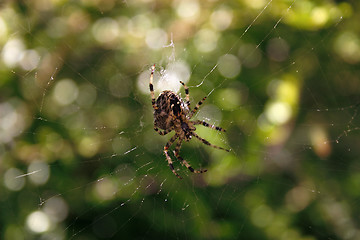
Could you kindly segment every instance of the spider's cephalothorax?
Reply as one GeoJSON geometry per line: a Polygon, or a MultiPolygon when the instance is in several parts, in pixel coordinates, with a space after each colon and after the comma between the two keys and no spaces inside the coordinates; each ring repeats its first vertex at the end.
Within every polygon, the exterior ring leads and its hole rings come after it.
{"type": "Polygon", "coordinates": [[[187,161],[182,158],[179,154],[182,142],[183,141],[189,141],[193,136],[201,141],[205,144],[218,149],[229,151],[229,150],[217,146],[210,143],[206,140],[202,138],[195,133],[195,125],[200,125],[224,132],[226,131],[220,127],[209,124],[204,121],[196,120],[194,121],[190,120],[194,114],[199,108],[201,104],[205,101],[206,97],[203,98],[192,110],[190,109],[189,90],[187,86],[181,81],[179,82],[185,87],[186,103],[174,92],[167,90],[162,92],[156,100],[155,99],[153,85],[153,77],[155,69],[155,65],[152,65],[149,87],[152,100],[152,104],[154,111],[154,130],[161,135],[164,135],[174,130],[175,134],[167,143],[164,147],[164,152],[170,168],[175,175],[179,178],[181,178],[174,169],[172,160],[167,151],[177,138],[178,140],[174,152],[176,158],[192,172],[195,173],[202,173],[208,170],[194,170],[187,161]]]}

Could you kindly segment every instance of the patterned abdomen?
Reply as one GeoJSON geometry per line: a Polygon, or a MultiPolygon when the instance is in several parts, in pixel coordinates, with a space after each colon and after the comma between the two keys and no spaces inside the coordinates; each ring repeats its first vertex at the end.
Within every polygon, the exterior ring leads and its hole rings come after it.
{"type": "Polygon", "coordinates": [[[163,91],[159,96],[156,101],[156,105],[157,109],[154,110],[154,118],[155,126],[159,127],[159,128],[164,130],[169,129],[173,126],[173,123],[175,119],[180,119],[180,117],[188,112],[188,108],[187,107],[179,96],[175,93],[171,91],[163,91]]]}

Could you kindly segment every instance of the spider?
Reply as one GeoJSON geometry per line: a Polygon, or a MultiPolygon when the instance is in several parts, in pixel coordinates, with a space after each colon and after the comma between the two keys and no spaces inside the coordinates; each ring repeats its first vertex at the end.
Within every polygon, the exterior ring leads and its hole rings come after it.
{"type": "Polygon", "coordinates": [[[212,144],[195,133],[195,125],[202,125],[214,129],[218,131],[225,132],[225,129],[210,124],[204,121],[196,120],[190,120],[206,99],[207,95],[200,101],[197,104],[191,111],[190,106],[189,89],[184,82],[180,81],[185,90],[186,102],[183,101],[175,92],[168,90],[162,92],[156,100],[155,100],[153,82],[153,77],[155,69],[155,63],[151,69],[150,81],[149,85],[152,102],[152,106],[154,110],[154,130],[161,135],[165,135],[174,130],[175,134],[166,144],[163,150],[171,170],[179,179],[183,178],[175,171],[172,160],[168,153],[170,146],[178,139],[174,152],[175,157],[193,173],[203,173],[207,171],[206,169],[202,170],[194,170],[188,162],[179,155],[180,149],[183,141],[189,141],[193,136],[203,143],[214,148],[224,150],[228,152],[230,151],[223,148],[212,144]]]}

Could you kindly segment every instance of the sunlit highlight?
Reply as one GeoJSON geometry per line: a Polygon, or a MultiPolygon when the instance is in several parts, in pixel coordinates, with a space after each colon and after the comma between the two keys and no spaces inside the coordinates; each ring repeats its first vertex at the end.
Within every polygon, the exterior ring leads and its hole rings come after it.
{"type": "Polygon", "coordinates": [[[1,52],[1,56],[3,61],[6,65],[7,67],[11,68],[16,66],[21,59],[22,55],[23,57],[23,52],[25,49],[25,47],[23,43],[20,39],[9,39],[3,48],[1,52]]]}
{"type": "MultiPolygon", "coordinates": [[[[177,61],[171,63],[167,65],[165,70],[161,70],[161,67],[156,67],[156,70],[154,74],[154,88],[156,95],[165,90],[170,90],[176,92],[178,92],[181,86],[180,81],[187,83],[190,78],[190,68],[187,62],[181,61],[177,61]]],[[[137,82],[137,86],[139,90],[145,94],[149,94],[149,85],[150,71],[146,70],[139,75],[137,82]]]]}
{"type": "Polygon", "coordinates": [[[323,7],[317,7],[313,9],[311,13],[311,17],[314,24],[318,26],[322,26],[327,23],[327,22],[329,18],[329,11],[323,7]]]}
{"type": "Polygon", "coordinates": [[[51,223],[49,217],[42,211],[37,211],[33,212],[27,217],[26,222],[27,227],[33,232],[38,233],[40,233],[45,232],[49,230],[51,226],[51,223]]]}
{"type": "Polygon", "coordinates": [[[266,109],[265,113],[268,120],[274,124],[278,125],[286,123],[290,118],[292,114],[292,111],[290,105],[285,102],[273,102],[269,104],[269,105],[266,109]]]}

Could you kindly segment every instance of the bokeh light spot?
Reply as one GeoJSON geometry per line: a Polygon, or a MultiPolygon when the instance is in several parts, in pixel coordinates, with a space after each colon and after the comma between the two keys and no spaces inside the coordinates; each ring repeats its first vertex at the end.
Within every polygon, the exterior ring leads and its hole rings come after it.
{"type": "Polygon", "coordinates": [[[35,161],[37,162],[32,162],[28,167],[28,176],[29,178],[34,184],[39,185],[45,184],[49,178],[50,174],[50,169],[48,164],[44,162],[40,161],[35,161]]]}
{"type": "Polygon", "coordinates": [[[266,0],[245,0],[245,3],[250,7],[254,9],[260,9],[264,8],[264,7],[267,2],[266,0]]]}
{"type": "Polygon", "coordinates": [[[269,41],[267,45],[267,53],[270,59],[275,60],[273,61],[281,62],[287,59],[289,55],[289,47],[287,43],[284,39],[280,38],[274,38],[270,40],[269,41]]]}
{"type": "Polygon", "coordinates": [[[261,61],[262,57],[262,54],[256,45],[252,44],[242,44],[239,49],[238,54],[242,64],[246,67],[250,68],[254,68],[258,66],[261,61]]]}
{"type": "Polygon", "coordinates": [[[37,211],[33,212],[27,217],[26,222],[27,227],[33,232],[38,233],[40,233],[45,232],[49,230],[51,226],[51,223],[49,217],[42,211],[37,211]]]}
{"type": "MultiPolygon", "coordinates": [[[[212,123],[213,124],[218,124],[222,119],[222,112],[217,106],[207,103],[209,104],[204,105],[198,113],[197,116],[198,119],[204,120],[211,123],[213,119],[216,119],[217,123],[212,123]]],[[[206,132],[210,134],[213,132],[207,131],[206,132]]]]}
{"type": "Polygon", "coordinates": [[[159,28],[149,30],[146,34],[146,38],[145,40],[148,47],[152,49],[159,49],[166,45],[167,39],[167,34],[164,30],[159,28]]]}
{"type": "Polygon", "coordinates": [[[220,37],[218,33],[210,29],[201,29],[195,36],[194,43],[198,51],[206,53],[209,52],[214,51],[217,46],[218,41],[219,37],[220,37]]]}
{"type": "Polygon", "coordinates": [[[83,107],[87,107],[88,108],[92,106],[96,100],[97,96],[97,92],[93,85],[87,84],[83,84],[79,86],[79,94],[77,99],[76,100],[79,105],[83,107]]]}
{"type": "Polygon", "coordinates": [[[269,225],[272,221],[274,217],[274,214],[271,208],[265,205],[260,205],[260,206],[253,210],[253,211],[251,215],[251,219],[254,224],[255,225],[259,227],[265,227],[269,225]]]}
{"type": "Polygon", "coordinates": [[[190,76],[190,68],[188,64],[186,62],[182,61],[176,61],[178,62],[173,62],[167,65],[166,70],[165,70],[163,75],[159,80],[159,84],[162,88],[162,90],[169,89],[178,92],[180,87],[181,87],[180,81],[182,81],[185,83],[189,82],[190,76]]]}
{"type": "Polygon", "coordinates": [[[185,18],[196,17],[200,12],[200,6],[198,1],[196,0],[180,0],[177,5],[176,7],[176,11],[179,17],[180,16],[181,18],[185,18]]]}
{"type": "Polygon", "coordinates": [[[318,26],[322,26],[327,23],[327,22],[329,18],[329,13],[326,8],[322,7],[317,7],[313,9],[311,13],[311,17],[314,24],[318,26]]]}
{"type": "Polygon", "coordinates": [[[359,62],[360,60],[360,41],[356,34],[352,32],[348,31],[342,33],[335,39],[334,48],[335,52],[347,62],[350,63],[354,64],[359,62]]]}
{"type": "Polygon", "coordinates": [[[140,14],[135,16],[128,21],[128,29],[130,34],[136,37],[144,37],[148,31],[151,27],[151,20],[146,16],[142,14],[140,14]]]}
{"type": "Polygon", "coordinates": [[[307,207],[311,200],[311,196],[310,193],[307,188],[297,186],[297,187],[292,188],[286,195],[286,204],[289,209],[294,212],[298,212],[302,210],[307,207]]]}
{"type": "Polygon", "coordinates": [[[322,158],[325,158],[329,156],[332,150],[331,143],[324,128],[320,126],[313,126],[309,132],[309,134],[310,140],[314,150],[315,154],[322,158]]]}
{"type": "Polygon", "coordinates": [[[55,196],[47,200],[45,204],[43,209],[46,214],[50,217],[52,221],[56,222],[60,222],[64,220],[67,217],[69,210],[68,204],[66,202],[63,198],[59,196],[55,196]]]}
{"type": "Polygon", "coordinates": [[[9,168],[5,173],[3,179],[4,177],[4,184],[8,189],[13,191],[17,191],[21,190],[24,186],[25,185],[25,181],[24,177],[20,177],[23,175],[23,172],[16,168],[9,168]]]}
{"type": "Polygon", "coordinates": [[[115,197],[116,196],[115,194],[117,190],[117,186],[116,186],[115,182],[108,178],[103,178],[96,182],[94,189],[94,193],[96,197],[97,198],[102,201],[105,200],[109,200],[115,197]]]}
{"type": "Polygon", "coordinates": [[[89,137],[84,137],[79,141],[78,148],[79,153],[83,156],[87,157],[91,157],[95,155],[98,151],[100,146],[99,144],[99,140],[98,138],[94,136],[93,137],[87,136],[89,137]]]}
{"type": "Polygon", "coordinates": [[[54,89],[54,94],[53,96],[55,101],[60,105],[64,106],[69,104],[73,102],[78,96],[78,88],[74,81],[70,79],[61,79],[56,85],[54,89]]]}
{"type": "Polygon", "coordinates": [[[106,43],[113,42],[119,35],[119,27],[118,23],[114,20],[110,18],[102,18],[95,22],[92,28],[92,32],[94,37],[98,42],[102,43],[106,43]]]}
{"type": "MultiPolygon", "coordinates": [[[[181,61],[177,61],[168,64],[165,70],[161,70],[160,66],[156,68],[153,81],[155,94],[158,94],[165,90],[170,90],[176,92],[178,92],[181,86],[180,81],[187,83],[190,78],[190,68],[187,62],[181,61]]],[[[139,75],[137,82],[137,86],[139,90],[146,94],[150,94],[149,89],[150,70],[146,70],[139,75]]]]}
{"type": "Polygon", "coordinates": [[[221,104],[221,107],[226,110],[233,110],[238,108],[241,102],[241,92],[239,91],[234,90],[236,89],[226,88],[228,89],[223,89],[219,91],[218,90],[217,97],[220,99],[219,104],[221,104]]]}
{"type": "Polygon", "coordinates": [[[36,50],[25,50],[21,55],[19,64],[23,69],[28,71],[32,70],[36,68],[40,60],[40,57],[36,50]]]}
{"type": "Polygon", "coordinates": [[[292,113],[291,107],[290,107],[288,103],[284,102],[277,101],[275,102],[271,102],[267,107],[265,111],[266,116],[268,120],[274,124],[279,125],[286,123],[290,118],[292,113]]]}
{"type": "Polygon", "coordinates": [[[2,59],[6,66],[10,68],[15,67],[16,63],[17,65],[23,55],[23,51],[25,50],[25,47],[23,43],[20,39],[9,39],[3,48],[1,52],[1,55],[2,59]]]}
{"type": "Polygon", "coordinates": [[[55,17],[57,18],[52,18],[47,25],[47,30],[46,28],[47,35],[53,38],[59,38],[64,37],[67,33],[68,31],[66,21],[67,20],[62,17],[55,17]]]}
{"type": "Polygon", "coordinates": [[[226,8],[222,8],[215,11],[211,14],[211,19],[210,17],[211,24],[214,28],[220,31],[227,29],[229,27],[231,23],[233,18],[233,14],[231,10],[226,8]]]}
{"type": "Polygon", "coordinates": [[[231,54],[227,54],[222,56],[221,56],[218,61],[218,69],[222,76],[226,77],[227,78],[233,78],[237,76],[240,73],[241,69],[241,64],[238,58],[235,56],[231,54]]]}
{"type": "Polygon", "coordinates": [[[0,18],[0,43],[4,43],[3,42],[7,37],[8,33],[8,29],[6,24],[3,18],[1,16],[0,18]]]}
{"type": "Polygon", "coordinates": [[[22,111],[21,104],[20,105],[18,101],[15,101],[11,102],[5,102],[0,104],[0,143],[2,142],[4,143],[12,141],[15,136],[17,136],[21,133],[25,126],[25,120],[26,112],[22,111]]]}

